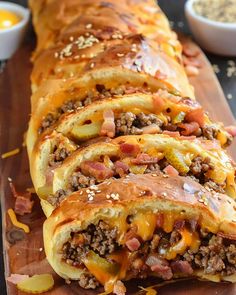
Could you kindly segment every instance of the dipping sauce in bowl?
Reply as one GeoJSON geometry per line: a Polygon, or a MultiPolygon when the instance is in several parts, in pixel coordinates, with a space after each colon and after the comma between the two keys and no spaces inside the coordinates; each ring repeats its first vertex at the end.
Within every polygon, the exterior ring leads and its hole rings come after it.
{"type": "Polygon", "coordinates": [[[12,27],[20,22],[22,18],[18,15],[15,13],[11,11],[5,10],[0,9],[0,30],[7,29],[12,27]]]}
{"type": "Polygon", "coordinates": [[[210,20],[211,20],[224,23],[236,23],[236,0],[197,0],[193,2],[193,8],[197,14],[210,20]]]}

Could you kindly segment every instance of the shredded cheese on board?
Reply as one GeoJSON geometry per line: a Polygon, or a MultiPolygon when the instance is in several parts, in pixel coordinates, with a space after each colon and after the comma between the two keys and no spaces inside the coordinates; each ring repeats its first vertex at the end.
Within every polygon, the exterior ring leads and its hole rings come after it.
{"type": "Polygon", "coordinates": [[[13,209],[11,207],[7,212],[13,225],[24,230],[26,232],[24,233],[29,233],[30,231],[29,226],[25,224],[18,221],[15,213],[13,209]]]}
{"type": "Polygon", "coordinates": [[[13,150],[5,153],[1,155],[1,158],[4,159],[15,155],[19,153],[21,151],[19,150],[21,149],[17,148],[13,150]]]}

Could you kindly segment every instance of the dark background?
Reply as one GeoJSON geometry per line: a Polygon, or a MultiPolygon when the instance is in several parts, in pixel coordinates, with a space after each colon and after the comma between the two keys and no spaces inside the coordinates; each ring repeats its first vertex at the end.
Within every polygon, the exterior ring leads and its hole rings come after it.
{"type": "MultiPolygon", "coordinates": [[[[212,54],[206,53],[211,63],[219,66],[220,71],[217,75],[228,101],[231,108],[236,117],[236,74],[231,77],[227,77],[227,68],[229,65],[228,63],[230,60],[236,62],[236,58],[222,57],[216,56],[212,54]]],[[[159,4],[168,17],[172,24],[174,29],[178,31],[184,32],[186,34],[190,34],[189,28],[186,22],[184,15],[184,4],[187,0],[158,0],[159,4]]],[[[4,271],[3,264],[2,255],[0,255],[0,294],[2,295],[6,294],[5,288],[4,271]]],[[[15,1],[13,0],[9,2],[14,2],[26,6],[27,1],[23,0],[15,1]]],[[[2,253],[2,245],[1,245],[0,253],[2,253]]]]}

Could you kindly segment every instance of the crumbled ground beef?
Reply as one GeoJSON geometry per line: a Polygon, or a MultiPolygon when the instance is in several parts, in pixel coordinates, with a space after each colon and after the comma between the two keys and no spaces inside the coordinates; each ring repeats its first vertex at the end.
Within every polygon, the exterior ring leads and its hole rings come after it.
{"type": "MultiPolygon", "coordinates": [[[[198,251],[195,253],[189,249],[182,255],[178,255],[175,259],[169,261],[159,254],[163,250],[173,246],[180,241],[181,236],[178,230],[180,224],[186,226],[190,229],[190,225],[191,221],[186,221],[182,220],[175,223],[174,230],[170,233],[164,232],[161,228],[157,228],[151,241],[141,243],[139,249],[130,252],[129,261],[129,265],[127,273],[127,278],[145,278],[152,272],[164,280],[171,279],[176,272],[185,275],[191,275],[194,269],[203,270],[205,274],[213,274],[230,275],[236,273],[236,245],[223,238],[203,230],[196,229],[201,239],[201,244],[198,251]]],[[[83,267],[82,258],[87,252],[91,250],[103,257],[104,257],[121,249],[117,242],[117,228],[111,229],[106,222],[101,221],[96,225],[91,225],[85,230],[81,232],[71,234],[71,240],[65,244],[62,250],[63,259],[70,265],[83,267]]],[[[81,277],[79,284],[85,288],[95,288],[98,284],[96,280],[91,276],[87,274],[81,277]]]]}
{"type": "Polygon", "coordinates": [[[128,135],[130,134],[135,135],[139,135],[143,133],[143,132],[142,128],[148,126],[152,124],[154,124],[160,127],[164,124],[163,123],[155,114],[145,114],[142,112],[136,115],[134,113],[130,112],[125,112],[120,115],[120,117],[115,120],[116,130],[116,135],[128,135]]]}
{"type": "Polygon", "coordinates": [[[81,287],[85,289],[94,289],[98,287],[99,286],[99,282],[97,281],[95,277],[89,274],[85,273],[86,274],[82,274],[81,277],[80,277],[78,282],[80,286],[81,287]]]}
{"type": "Polygon", "coordinates": [[[91,250],[98,254],[102,257],[115,251],[120,248],[117,242],[117,227],[111,229],[105,222],[99,221],[98,225],[89,225],[87,229],[79,233],[75,233],[71,234],[71,240],[67,242],[64,246],[62,250],[63,259],[69,264],[75,266],[81,265],[81,260],[86,254],[89,250],[91,250]]]}
{"type": "Polygon", "coordinates": [[[212,169],[213,171],[214,167],[211,162],[210,158],[206,157],[207,158],[201,158],[203,157],[199,156],[193,159],[190,167],[190,171],[189,173],[197,178],[201,180],[202,178],[204,181],[205,177],[205,173],[211,169],[212,169]]]}
{"type": "Polygon", "coordinates": [[[82,188],[85,188],[90,186],[93,185],[97,184],[98,182],[95,177],[91,176],[86,176],[79,171],[75,172],[74,172],[70,178],[69,182],[70,186],[69,187],[72,191],[76,191],[82,188]]]}
{"type": "Polygon", "coordinates": [[[69,193],[69,191],[66,191],[62,189],[58,190],[54,195],[50,195],[47,199],[47,200],[51,205],[56,207],[60,205],[60,204],[66,197],[69,193]]]}
{"type": "MultiPolygon", "coordinates": [[[[193,253],[190,249],[183,255],[186,260],[192,264],[194,268],[203,268],[206,274],[213,274],[220,273],[223,275],[230,275],[236,273],[236,247],[233,243],[227,246],[224,242],[223,238],[214,235],[208,240],[204,239],[197,253],[193,253]]],[[[206,236],[202,237],[203,238],[206,236]]]]}
{"type": "Polygon", "coordinates": [[[203,137],[209,140],[212,140],[217,137],[218,133],[218,131],[216,127],[212,126],[207,126],[203,128],[202,129],[202,133],[203,137]]]}
{"type": "Polygon", "coordinates": [[[67,149],[63,147],[64,148],[60,148],[56,147],[54,151],[50,154],[49,159],[49,165],[50,167],[54,167],[62,163],[70,154],[70,153],[67,149]]]}

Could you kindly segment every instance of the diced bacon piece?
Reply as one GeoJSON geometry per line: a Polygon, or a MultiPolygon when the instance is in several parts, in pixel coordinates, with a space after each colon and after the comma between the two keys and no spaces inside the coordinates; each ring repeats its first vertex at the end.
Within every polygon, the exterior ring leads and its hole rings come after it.
{"type": "Polygon", "coordinates": [[[187,56],[188,57],[195,57],[199,55],[200,54],[200,50],[193,44],[192,44],[188,43],[190,44],[185,44],[183,47],[183,54],[187,56]]]}
{"type": "Polygon", "coordinates": [[[223,238],[236,241],[236,234],[226,234],[222,232],[218,232],[220,233],[217,233],[217,235],[223,238]]]}
{"type": "Polygon", "coordinates": [[[154,164],[158,163],[158,158],[156,157],[151,157],[147,154],[146,153],[143,153],[139,154],[136,158],[131,160],[132,163],[138,165],[143,165],[154,164]]]}
{"type": "Polygon", "coordinates": [[[84,174],[89,175],[94,177],[98,180],[104,180],[109,178],[113,176],[114,173],[112,169],[108,168],[102,163],[94,161],[83,161],[81,165],[81,170],[84,174]]]}
{"type": "Polygon", "coordinates": [[[236,125],[232,125],[225,127],[225,129],[231,136],[236,137],[236,125]]]}
{"type": "Polygon", "coordinates": [[[171,268],[168,266],[164,266],[160,264],[156,264],[151,267],[151,270],[157,274],[158,276],[164,280],[170,280],[173,276],[173,274],[171,268]]]}
{"type": "Polygon", "coordinates": [[[173,272],[175,273],[179,273],[191,275],[193,272],[193,270],[191,266],[188,261],[184,261],[178,260],[180,261],[175,261],[171,263],[171,267],[173,272]]]}
{"type": "Polygon", "coordinates": [[[31,194],[30,192],[26,192],[22,194],[18,193],[13,183],[11,181],[9,184],[13,195],[16,199],[15,201],[14,212],[19,215],[22,215],[33,212],[32,211],[32,206],[33,208],[34,201],[31,201],[31,194]]]}
{"type": "Polygon", "coordinates": [[[117,281],[114,286],[113,291],[114,294],[117,295],[125,295],[126,293],[126,288],[122,282],[121,281],[117,281]]]}
{"type": "Polygon", "coordinates": [[[198,108],[198,109],[193,110],[186,114],[185,118],[186,122],[197,122],[201,128],[202,127],[203,127],[205,123],[204,120],[204,110],[202,108],[198,108]]]}
{"type": "Polygon", "coordinates": [[[171,165],[169,165],[163,170],[167,175],[172,176],[178,176],[179,174],[179,172],[171,165]]]}
{"type": "Polygon", "coordinates": [[[184,130],[180,131],[181,135],[187,136],[193,134],[197,131],[199,130],[199,124],[197,122],[193,122],[189,123],[182,123],[177,126],[184,130]]]}
{"type": "Polygon", "coordinates": [[[114,114],[112,110],[105,110],[103,113],[104,122],[103,123],[100,132],[101,135],[111,137],[109,138],[113,138],[115,135],[115,128],[114,114]]]}
{"type": "Polygon", "coordinates": [[[121,152],[127,155],[136,155],[140,152],[140,148],[139,145],[136,144],[122,143],[121,142],[120,147],[121,152]]]}
{"type": "Polygon", "coordinates": [[[18,196],[16,199],[15,203],[14,212],[19,215],[23,215],[29,213],[31,213],[34,202],[29,199],[30,198],[26,198],[23,196],[18,196]]]}
{"type": "Polygon", "coordinates": [[[176,138],[176,137],[180,137],[180,133],[177,131],[178,132],[174,131],[170,131],[166,130],[162,133],[165,135],[169,135],[168,136],[176,138]]]}
{"type": "Polygon", "coordinates": [[[7,281],[16,285],[16,284],[20,283],[20,282],[25,280],[29,278],[29,275],[13,274],[10,275],[10,276],[6,278],[7,281]]]}
{"type": "Polygon", "coordinates": [[[142,128],[143,134],[156,134],[161,132],[161,131],[160,127],[156,124],[152,124],[148,126],[142,128]]]}
{"type": "Polygon", "coordinates": [[[132,252],[138,250],[140,246],[140,243],[138,239],[134,237],[135,238],[133,238],[129,240],[125,242],[127,243],[125,243],[128,249],[132,252]]]}
{"type": "Polygon", "coordinates": [[[129,166],[125,163],[121,161],[116,161],[114,165],[115,167],[115,171],[122,177],[127,174],[128,174],[129,170],[129,166]]]}

